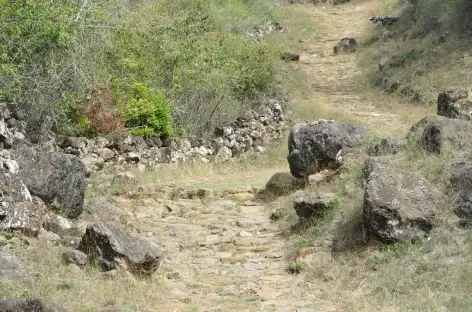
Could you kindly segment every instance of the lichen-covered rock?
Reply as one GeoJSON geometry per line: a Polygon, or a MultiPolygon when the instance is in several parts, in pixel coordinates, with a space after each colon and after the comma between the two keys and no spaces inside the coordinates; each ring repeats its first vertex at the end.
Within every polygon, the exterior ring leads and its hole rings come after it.
{"type": "Polygon", "coordinates": [[[25,184],[32,194],[39,197],[50,207],[58,210],[66,216],[70,218],[77,218],[81,213],[83,209],[85,185],[85,176],[86,170],[85,166],[76,156],[53,152],[49,153],[39,151],[33,147],[22,146],[14,149],[13,153],[20,167],[19,169],[18,176],[25,184]]]}
{"type": "Polygon", "coordinates": [[[367,230],[385,242],[390,243],[406,239],[424,238],[434,227],[436,214],[441,197],[439,191],[426,180],[417,173],[404,171],[372,159],[367,159],[364,170],[365,178],[365,188],[363,214],[363,221],[367,230]]]}
{"type": "Polygon", "coordinates": [[[18,164],[13,158],[11,154],[8,150],[3,149],[2,151],[0,148],[0,169],[4,169],[14,174],[17,174],[19,170],[19,166],[18,164]]]}
{"type": "Polygon", "coordinates": [[[109,271],[121,267],[129,271],[134,275],[147,277],[152,275],[158,268],[160,264],[162,256],[162,251],[155,245],[143,239],[132,236],[128,234],[118,227],[101,223],[88,225],[78,249],[88,255],[90,261],[98,260],[101,264],[102,269],[109,271]]]}
{"type": "Polygon", "coordinates": [[[5,230],[9,229],[14,230],[22,230],[26,234],[34,236],[37,234],[41,225],[41,218],[44,213],[44,210],[42,206],[34,203],[31,195],[24,183],[13,174],[0,168],[0,230],[5,230]]]}
{"type": "Polygon", "coordinates": [[[291,174],[297,178],[305,178],[310,175],[326,169],[337,169],[342,163],[342,158],[341,153],[343,148],[352,147],[364,141],[369,137],[365,127],[348,125],[337,122],[321,121],[310,123],[299,124],[293,127],[290,134],[288,143],[289,151],[288,160],[291,174]]]}

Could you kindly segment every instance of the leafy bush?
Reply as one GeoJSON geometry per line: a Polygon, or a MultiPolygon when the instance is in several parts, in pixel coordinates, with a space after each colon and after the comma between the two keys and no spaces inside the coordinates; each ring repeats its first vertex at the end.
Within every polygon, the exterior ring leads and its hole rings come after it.
{"type": "Polygon", "coordinates": [[[147,135],[170,136],[173,132],[170,108],[167,102],[160,94],[153,91],[144,85],[139,83],[134,83],[134,98],[130,100],[126,107],[125,113],[126,117],[126,126],[131,128],[131,133],[135,135],[145,136],[147,135]]]}

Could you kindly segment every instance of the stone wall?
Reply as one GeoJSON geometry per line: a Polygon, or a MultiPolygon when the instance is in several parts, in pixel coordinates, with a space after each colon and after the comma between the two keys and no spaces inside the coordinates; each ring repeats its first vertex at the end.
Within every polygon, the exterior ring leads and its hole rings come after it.
{"type": "Polygon", "coordinates": [[[158,167],[164,164],[191,161],[207,162],[212,161],[223,162],[244,152],[251,151],[263,153],[268,143],[282,137],[289,126],[285,113],[287,103],[286,99],[272,99],[265,100],[263,105],[258,109],[247,112],[244,116],[223,127],[215,129],[214,135],[209,138],[200,138],[192,137],[180,138],[140,137],[133,136],[126,133],[117,134],[91,139],[80,137],[70,137],[56,136],[55,146],[64,152],[78,156],[86,165],[89,173],[106,168],[122,169],[131,164],[138,164],[142,167],[158,167]]]}

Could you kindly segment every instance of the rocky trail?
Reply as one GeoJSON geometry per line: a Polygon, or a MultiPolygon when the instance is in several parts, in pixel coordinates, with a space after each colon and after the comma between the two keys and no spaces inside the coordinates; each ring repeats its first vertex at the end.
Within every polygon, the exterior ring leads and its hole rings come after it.
{"type": "MultiPolygon", "coordinates": [[[[197,188],[206,181],[213,180],[217,185],[220,180],[236,179],[240,190],[227,190],[230,194],[223,198],[160,200],[145,199],[139,200],[118,199],[118,205],[132,212],[139,221],[139,233],[149,233],[147,237],[162,246],[166,256],[160,268],[166,296],[159,299],[160,306],[159,311],[309,311],[345,311],[341,304],[327,300],[330,289],[306,281],[305,274],[290,274],[287,270],[289,263],[287,257],[294,240],[289,236],[289,225],[271,220],[271,209],[256,199],[251,187],[256,186],[261,187],[277,169],[224,176],[208,176],[200,181],[184,181],[197,188]]],[[[364,1],[334,7],[330,5],[295,5],[295,10],[309,11],[313,23],[321,26],[322,39],[301,42],[304,50],[301,54],[299,68],[307,73],[313,98],[319,103],[330,106],[349,115],[379,132],[385,129],[389,132],[406,130],[406,125],[398,115],[383,112],[357,94],[355,81],[360,73],[356,64],[356,56],[352,53],[333,55],[332,48],[343,37],[359,37],[368,21],[372,2],[364,1]]],[[[328,246],[319,246],[319,252],[329,253],[328,246]]]]}
{"type": "MultiPolygon", "coordinates": [[[[140,311],[146,312],[203,311],[251,311],[322,312],[351,310],[342,302],[333,302],[333,291],[343,292],[335,276],[326,277],[331,283],[313,282],[308,269],[294,274],[287,269],[293,264],[293,247],[298,233],[291,227],[298,222],[292,207],[286,207],[291,200],[279,199],[269,202],[261,200],[259,192],[274,173],[288,170],[288,165],[281,168],[280,161],[258,169],[220,175],[209,171],[186,176],[184,170],[168,185],[167,181],[155,183],[160,177],[156,174],[144,182],[133,176],[126,182],[131,190],[110,191],[113,177],[107,177],[106,184],[88,179],[88,193],[84,213],[79,219],[80,230],[84,230],[89,223],[100,222],[123,225],[127,231],[149,242],[154,243],[162,249],[163,255],[159,268],[151,280],[140,280],[128,275],[121,276],[117,271],[84,273],[78,266],[63,266],[59,256],[44,257],[37,263],[31,281],[43,280],[47,287],[35,287],[37,296],[53,297],[60,304],[61,292],[76,291],[77,298],[68,302],[70,311],[140,311]],[[278,220],[273,210],[289,208],[294,218],[289,218],[289,222],[278,220]],[[82,302],[85,298],[96,299],[88,310],[82,302]],[[101,289],[91,292],[86,288],[100,285],[101,289]],[[106,302],[110,302],[110,308],[96,308],[106,302]],[[74,287],[74,283],[83,283],[87,286],[74,287]],[[60,287],[54,284],[59,279],[60,287]]],[[[376,134],[390,134],[404,131],[411,125],[409,112],[397,110],[390,112],[388,106],[380,108],[376,100],[359,92],[358,82],[361,72],[358,67],[356,53],[333,53],[333,48],[343,37],[360,38],[369,22],[368,17],[379,4],[378,0],[356,1],[337,6],[329,4],[295,4],[290,7],[294,19],[305,19],[303,23],[316,25],[318,35],[299,40],[293,48],[300,54],[300,62],[294,66],[305,73],[308,80],[309,90],[291,96],[295,101],[301,100],[308,110],[330,111],[330,116],[318,116],[327,119],[339,115],[366,126],[376,134]]],[[[308,247],[310,251],[298,256],[308,263],[315,261],[314,254],[320,259],[331,259],[331,240],[320,239],[308,247]]],[[[55,242],[57,247],[61,238],[48,230],[39,234],[40,241],[55,242]]],[[[6,244],[7,236],[0,235],[0,247],[6,244]]],[[[139,160],[140,156],[128,152],[126,157],[139,160]]],[[[40,244],[36,251],[40,256],[44,252],[40,244]]],[[[298,33],[306,30],[291,28],[291,32],[298,33]]],[[[78,183],[85,188],[85,177],[78,183]]],[[[298,117],[314,118],[307,113],[298,117]]],[[[58,248],[52,251],[60,255],[62,250],[58,248]]],[[[80,235],[74,232],[72,236],[80,240],[80,235]]],[[[82,148],[82,141],[77,141],[78,149],[82,148]]],[[[124,242],[132,241],[124,235],[124,242]]],[[[23,257],[33,259],[34,254],[23,257]]],[[[283,136],[283,131],[279,129],[278,135],[283,136]]],[[[126,174],[120,178],[128,179],[126,174]]]]}

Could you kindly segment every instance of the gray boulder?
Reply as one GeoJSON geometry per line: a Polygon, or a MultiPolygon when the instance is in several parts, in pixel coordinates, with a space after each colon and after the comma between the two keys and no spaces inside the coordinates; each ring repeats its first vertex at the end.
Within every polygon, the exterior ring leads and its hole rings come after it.
{"type": "Polygon", "coordinates": [[[377,236],[386,243],[390,243],[410,238],[410,239],[421,238],[427,235],[434,227],[436,211],[441,198],[439,192],[431,184],[418,174],[401,170],[374,160],[368,159],[364,168],[365,179],[365,188],[363,214],[363,221],[367,231],[377,236]]]}
{"type": "Polygon", "coordinates": [[[0,282],[9,282],[16,281],[24,275],[24,266],[17,258],[7,254],[0,252],[0,282]]]}
{"type": "Polygon", "coordinates": [[[448,118],[470,120],[472,119],[472,102],[469,98],[469,90],[461,88],[456,89],[448,90],[439,94],[438,98],[437,107],[437,114],[448,118]]]}
{"type": "Polygon", "coordinates": [[[449,166],[448,170],[450,174],[451,198],[454,198],[453,208],[456,215],[469,221],[472,220],[472,160],[464,157],[455,161],[449,166]]]}
{"type": "Polygon", "coordinates": [[[299,197],[294,200],[294,208],[297,214],[300,218],[308,220],[313,217],[322,216],[325,211],[333,207],[336,203],[334,194],[317,194],[315,195],[299,197]]]}
{"type": "Polygon", "coordinates": [[[290,134],[288,144],[289,151],[288,160],[291,174],[297,178],[306,178],[310,175],[325,169],[337,169],[342,163],[341,153],[343,148],[352,147],[364,141],[369,137],[365,127],[348,125],[337,122],[325,121],[321,120],[314,123],[299,124],[293,127],[290,134]]]}
{"type": "Polygon", "coordinates": [[[23,201],[32,201],[32,197],[28,189],[25,185],[17,176],[10,172],[4,169],[0,169],[0,194],[1,202],[6,202],[6,201],[10,202],[23,201]]]}
{"type": "Polygon", "coordinates": [[[304,179],[298,179],[293,176],[288,172],[277,172],[272,176],[266,184],[266,192],[273,195],[280,196],[289,194],[297,190],[305,187],[308,182],[304,179]]]}
{"type": "Polygon", "coordinates": [[[38,235],[41,228],[41,221],[46,212],[43,206],[27,201],[21,202],[13,202],[6,205],[4,201],[0,207],[0,230],[21,230],[24,235],[35,237],[38,235]]]}
{"type": "Polygon", "coordinates": [[[161,250],[153,244],[143,239],[131,236],[118,227],[101,223],[103,224],[94,224],[87,226],[86,232],[83,237],[78,249],[89,256],[89,261],[98,260],[103,270],[107,271],[122,267],[137,276],[149,277],[158,269],[163,254],[161,250]]]}
{"type": "Polygon", "coordinates": [[[0,169],[0,230],[22,230],[26,234],[34,236],[38,234],[41,223],[42,216],[45,212],[42,206],[33,202],[32,197],[23,182],[13,174],[6,170],[0,169]]]}
{"type": "Polygon", "coordinates": [[[19,169],[18,176],[26,185],[32,194],[40,198],[51,208],[58,210],[67,217],[72,218],[77,218],[81,213],[83,209],[85,186],[85,175],[86,169],[84,164],[75,156],[61,153],[51,152],[52,153],[41,152],[32,147],[21,146],[13,151],[20,168],[19,169]]]}
{"type": "Polygon", "coordinates": [[[84,253],[78,250],[72,250],[63,253],[63,262],[67,264],[74,264],[80,267],[84,267],[88,262],[88,256],[84,253]]]}
{"type": "Polygon", "coordinates": [[[8,127],[7,123],[2,119],[0,119],[0,149],[3,148],[11,148],[14,140],[14,136],[10,129],[8,127]]]}
{"type": "Polygon", "coordinates": [[[410,129],[409,138],[419,141],[424,148],[429,152],[440,153],[444,151],[460,151],[472,149],[472,124],[468,121],[456,119],[450,119],[442,116],[432,115],[424,118],[418,122],[410,129]]]}
{"type": "Polygon", "coordinates": [[[11,299],[3,301],[0,301],[0,312],[66,312],[66,310],[52,303],[39,299],[33,299],[27,300],[17,298],[19,299],[11,299]]]}

